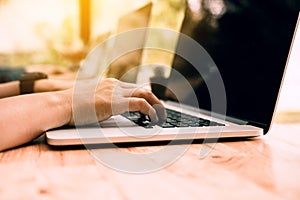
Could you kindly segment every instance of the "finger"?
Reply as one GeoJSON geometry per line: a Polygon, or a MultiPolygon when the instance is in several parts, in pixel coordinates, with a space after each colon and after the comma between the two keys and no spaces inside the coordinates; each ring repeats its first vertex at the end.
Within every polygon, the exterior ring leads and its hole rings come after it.
{"type": "Polygon", "coordinates": [[[135,90],[132,94],[133,97],[143,98],[149,102],[156,111],[160,120],[166,120],[167,115],[163,104],[162,103],[150,90],[144,89],[137,89],[139,90],[135,90]]]}
{"type": "Polygon", "coordinates": [[[146,115],[148,115],[153,123],[158,123],[159,121],[159,119],[156,111],[145,99],[132,97],[126,99],[127,101],[127,110],[125,105],[124,108],[126,109],[124,112],[128,110],[131,111],[138,111],[143,114],[146,115]]]}
{"type": "Polygon", "coordinates": [[[136,89],[124,89],[122,90],[122,94],[126,97],[135,97],[145,99],[156,111],[158,115],[160,121],[165,121],[167,117],[167,115],[164,106],[158,98],[149,90],[142,88],[138,88],[136,89]]]}
{"type": "Polygon", "coordinates": [[[123,89],[123,88],[120,90],[123,97],[131,97],[133,93],[136,89],[137,88],[129,88],[123,89]]]}
{"type": "Polygon", "coordinates": [[[157,115],[159,119],[159,122],[157,123],[164,124],[162,123],[166,122],[167,118],[167,114],[165,108],[162,104],[155,104],[151,106],[156,110],[157,115]]]}
{"type": "Polygon", "coordinates": [[[133,97],[142,98],[146,100],[152,105],[157,104],[161,104],[160,100],[149,90],[144,88],[137,88],[133,89],[124,89],[122,93],[124,96],[125,97],[133,97]]]}

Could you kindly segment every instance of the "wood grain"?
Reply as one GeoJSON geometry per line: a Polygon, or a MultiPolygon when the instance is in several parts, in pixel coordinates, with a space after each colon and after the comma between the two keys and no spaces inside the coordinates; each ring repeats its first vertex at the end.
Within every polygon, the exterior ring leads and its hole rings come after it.
{"type": "MultiPolygon", "coordinates": [[[[25,146],[0,153],[0,199],[139,199],[299,199],[300,195],[300,128],[286,125],[275,125],[268,135],[257,139],[242,141],[222,141],[216,144],[208,143],[204,144],[198,143],[192,144],[182,156],[168,166],[163,167],[164,161],[153,156],[148,159],[144,159],[145,163],[132,163],[139,165],[145,164],[162,165],[162,168],[154,172],[138,174],[120,172],[102,164],[94,158],[90,151],[83,148],[57,149],[50,148],[45,142],[43,137],[25,146]],[[205,157],[200,157],[201,148],[207,148],[213,150],[205,157]]],[[[119,149],[101,148],[94,151],[105,156],[115,155],[116,151],[145,155],[162,150],[165,146],[139,146],[119,149]]],[[[120,158],[119,163],[126,162],[125,159],[120,158]]],[[[173,145],[179,148],[183,145],[173,145]]]]}

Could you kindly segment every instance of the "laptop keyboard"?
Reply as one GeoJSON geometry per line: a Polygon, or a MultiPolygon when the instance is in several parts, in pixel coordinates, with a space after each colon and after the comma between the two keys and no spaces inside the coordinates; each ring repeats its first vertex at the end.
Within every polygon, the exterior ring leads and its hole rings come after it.
{"type": "MultiPolygon", "coordinates": [[[[168,109],[166,109],[167,114],[167,118],[166,122],[155,124],[163,128],[188,127],[196,127],[215,126],[224,126],[226,125],[220,123],[201,118],[186,114],[176,111],[168,109]]],[[[149,117],[142,114],[138,112],[126,112],[121,115],[128,119],[132,121],[136,124],[145,128],[152,128],[153,125],[150,120],[149,117]]]]}

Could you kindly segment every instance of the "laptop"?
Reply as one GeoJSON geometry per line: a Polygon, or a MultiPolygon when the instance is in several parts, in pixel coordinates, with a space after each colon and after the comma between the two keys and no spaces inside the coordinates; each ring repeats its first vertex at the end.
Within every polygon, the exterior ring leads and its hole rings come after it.
{"type": "Polygon", "coordinates": [[[181,29],[183,36],[178,38],[176,52],[180,52],[174,58],[171,72],[167,78],[160,77],[160,66],[157,66],[157,74],[153,77],[152,91],[163,100],[168,116],[168,120],[162,124],[152,125],[147,116],[143,116],[136,112],[127,112],[121,115],[114,116],[107,120],[94,125],[79,127],[63,127],[45,132],[48,144],[56,146],[88,144],[123,143],[203,139],[212,138],[245,138],[258,137],[267,133],[271,126],[276,104],[283,79],[296,26],[299,21],[299,12],[300,8],[299,1],[282,1],[278,0],[252,1],[196,1],[186,1],[186,9],[181,29]],[[189,55],[201,59],[206,67],[194,65],[181,55],[189,55]],[[204,49],[196,51],[186,46],[186,41],[195,41],[204,49]],[[220,90],[212,91],[211,88],[218,88],[222,86],[220,90]],[[203,57],[202,50],[209,56],[203,57]],[[222,79],[220,85],[215,83],[222,79]]]}

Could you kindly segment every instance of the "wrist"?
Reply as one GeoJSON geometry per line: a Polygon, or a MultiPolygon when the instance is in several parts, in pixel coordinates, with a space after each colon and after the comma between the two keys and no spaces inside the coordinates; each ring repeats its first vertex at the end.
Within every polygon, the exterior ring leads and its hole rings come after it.
{"type": "Polygon", "coordinates": [[[51,80],[47,79],[43,79],[35,81],[34,89],[34,93],[46,92],[53,91],[54,91],[54,86],[51,80]]]}
{"type": "Polygon", "coordinates": [[[38,80],[43,79],[47,79],[47,75],[43,73],[39,72],[33,72],[29,73],[25,73],[21,76],[19,80],[20,94],[27,94],[34,93],[35,82],[38,80]]]}
{"type": "Polygon", "coordinates": [[[52,105],[50,106],[53,108],[54,108],[56,113],[60,113],[55,117],[57,121],[57,124],[54,126],[57,127],[69,124],[72,118],[72,91],[68,90],[63,90],[65,91],[60,91],[48,93],[52,105]]]}

